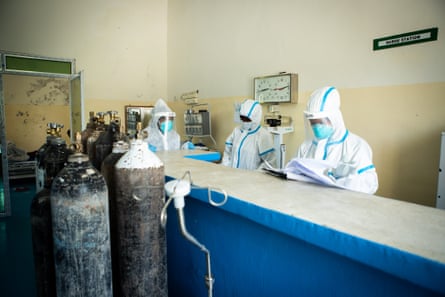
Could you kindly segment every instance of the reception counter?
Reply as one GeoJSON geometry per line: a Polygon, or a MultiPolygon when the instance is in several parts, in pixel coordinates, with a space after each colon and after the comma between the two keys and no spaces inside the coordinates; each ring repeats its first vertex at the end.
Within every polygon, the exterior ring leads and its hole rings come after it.
{"type": "MultiPolygon", "coordinates": [[[[228,168],[218,164],[194,159],[193,155],[203,153],[190,151],[172,152],[161,152],[157,154],[165,164],[166,180],[181,178],[186,171],[190,171],[193,184],[192,193],[186,197],[185,220],[188,231],[210,250],[213,277],[215,278],[213,297],[238,296],[445,296],[445,211],[372,195],[300,182],[283,180],[263,173],[228,168]],[[224,205],[217,207],[208,203],[208,186],[224,189],[228,195],[228,200],[224,205]]],[[[193,297],[208,296],[204,278],[207,268],[204,253],[181,236],[175,210],[171,205],[168,212],[167,231],[169,281],[169,296],[193,297]]],[[[213,199],[222,199],[222,195],[214,192],[213,199]]]]}

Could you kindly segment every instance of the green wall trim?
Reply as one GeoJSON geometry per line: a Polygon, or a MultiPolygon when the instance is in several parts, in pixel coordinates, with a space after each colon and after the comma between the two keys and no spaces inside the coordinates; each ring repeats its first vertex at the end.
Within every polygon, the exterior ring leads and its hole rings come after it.
{"type": "Polygon", "coordinates": [[[63,61],[46,59],[30,57],[26,57],[6,55],[5,58],[5,70],[27,71],[36,72],[50,73],[65,74],[72,74],[72,61],[63,61]]]}

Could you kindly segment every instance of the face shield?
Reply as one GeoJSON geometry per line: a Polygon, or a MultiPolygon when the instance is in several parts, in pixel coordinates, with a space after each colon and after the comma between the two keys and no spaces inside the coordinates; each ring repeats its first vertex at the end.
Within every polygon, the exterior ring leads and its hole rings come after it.
{"type": "Polygon", "coordinates": [[[155,114],[157,128],[161,137],[161,142],[162,140],[164,150],[168,150],[170,146],[169,145],[169,139],[170,139],[169,135],[176,129],[175,124],[175,113],[173,112],[160,112],[155,114]]]}
{"type": "Polygon", "coordinates": [[[155,116],[157,119],[157,126],[162,135],[166,135],[170,132],[174,130],[175,130],[175,113],[173,112],[159,112],[161,113],[156,113],[155,116]]]}
{"type": "Polygon", "coordinates": [[[321,140],[326,139],[333,135],[335,129],[332,122],[332,114],[329,112],[314,112],[304,111],[306,137],[310,139],[321,140]]]}
{"type": "Polygon", "coordinates": [[[337,90],[333,87],[323,87],[313,92],[310,97],[304,112],[306,136],[306,140],[321,140],[330,138],[332,140],[339,140],[344,134],[346,130],[340,110],[340,96],[337,90]]]}
{"type": "Polygon", "coordinates": [[[330,120],[327,116],[322,118],[316,118],[308,119],[311,126],[312,131],[315,138],[319,139],[324,139],[328,138],[333,134],[334,130],[334,129],[330,120]]]}

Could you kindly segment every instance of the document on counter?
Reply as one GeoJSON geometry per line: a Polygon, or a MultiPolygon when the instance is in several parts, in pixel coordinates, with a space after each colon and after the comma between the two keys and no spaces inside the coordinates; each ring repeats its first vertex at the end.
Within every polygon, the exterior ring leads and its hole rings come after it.
{"type": "Polygon", "coordinates": [[[314,183],[333,187],[337,187],[344,188],[338,185],[325,173],[334,167],[333,163],[323,160],[308,159],[302,158],[294,158],[287,164],[285,168],[281,169],[273,168],[270,163],[266,162],[266,167],[262,168],[269,174],[290,180],[300,181],[314,183]]]}

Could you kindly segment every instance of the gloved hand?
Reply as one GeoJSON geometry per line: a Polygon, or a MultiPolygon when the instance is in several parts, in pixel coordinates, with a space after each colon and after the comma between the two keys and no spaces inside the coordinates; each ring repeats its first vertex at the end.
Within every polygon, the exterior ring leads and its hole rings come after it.
{"type": "Polygon", "coordinates": [[[343,178],[349,175],[354,174],[356,170],[355,166],[352,166],[351,164],[340,162],[337,166],[337,167],[332,170],[332,173],[333,175],[336,179],[343,178]]]}
{"type": "Polygon", "coordinates": [[[186,150],[193,150],[195,149],[195,145],[190,141],[186,141],[186,143],[185,141],[181,147],[181,149],[186,150]]]}
{"type": "Polygon", "coordinates": [[[337,166],[336,168],[330,168],[325,171],[325,173],[329,178],[335,182],[336,182],[340,179],[344,178],[350,175],[355,173],[356,170],[355,167],[347,163],[340,162],[337,166]]]}

